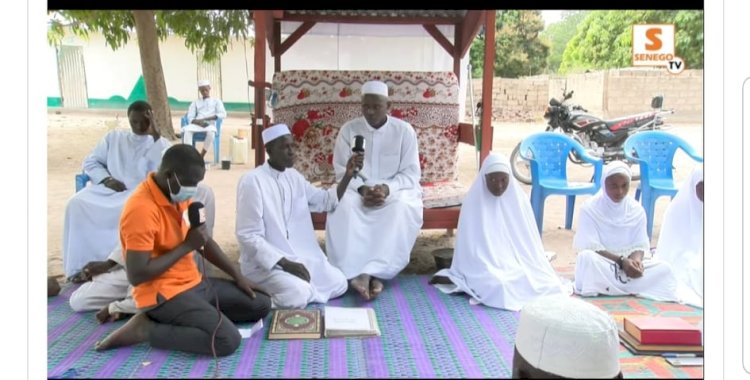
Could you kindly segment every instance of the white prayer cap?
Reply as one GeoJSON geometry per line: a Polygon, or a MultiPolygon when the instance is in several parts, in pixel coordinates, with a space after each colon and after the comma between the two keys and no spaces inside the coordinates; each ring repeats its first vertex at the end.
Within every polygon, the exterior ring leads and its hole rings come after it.
{"type": "Polygon", "coordinates": [[[209,86],[210,84],[211,83],[207,80],[199,80],[197,84],[198,84],[198,87],[209,86]]]}
{"type": "Polygon", "coordinates": [[[625,175],[628,179],[629,182],[632,177],[632,173],[628,165],[622,161],[613,161],[604,166],[603,172],[603,178],[605,179],[615,174],[621,174],[625,175]]]}
{"type": "Polygon", "coordinates": [[[291,134],[289,129],[286,124],[277,124],[273,126],[268,128],[267,128],[262,131],[262,137],[264,145],[265,145],[274,140],[282,136],[291,134]]]}
{"type": "Polygon", "coordinates": [[[366,94],[372,94],[379,95],[383,96],[387,98],[388,96],[388,87],[384,82],[380,81],[368,81],[363,84],[361,88],[361,92],[363,96],[366,94]]]}
{"type": "Polygon", "coordinates": [[[521,312],[515,344],[519,354],[533,367],[556,375],[571,378],[613,378],[621,372],[618,358],[619,340],[616,324],[609,315],[597,307],[580,299],[562,295],[540,297],[524,306],[521,312]]]}

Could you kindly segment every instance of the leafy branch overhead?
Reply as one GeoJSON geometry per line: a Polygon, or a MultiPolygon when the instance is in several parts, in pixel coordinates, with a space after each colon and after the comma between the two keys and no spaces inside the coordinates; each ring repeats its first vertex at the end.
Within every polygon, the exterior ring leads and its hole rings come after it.
{"type": "MultiPolygon", "coordinates": [[[[192,52],[201,51],[204,61],[214,62],[227,52],[229,43],[234,39],[253,41],[253,35],[250,29],[252,22],[250,12],[246,10],[162,10],[155,12],[156,29],[159,39],[163,41],[170,34],[180,36],[185,40],[185,44],[192,52]]],[[[86,10],[59,10],[49,12],[48,42],[52,45],[58,45],[62,42],[67,29],[77,36],[87,38],[91,32],[101,33],[107,43],[114,51],[126,45],[135,29],[135,23],[132,11],[86,10]]]]}

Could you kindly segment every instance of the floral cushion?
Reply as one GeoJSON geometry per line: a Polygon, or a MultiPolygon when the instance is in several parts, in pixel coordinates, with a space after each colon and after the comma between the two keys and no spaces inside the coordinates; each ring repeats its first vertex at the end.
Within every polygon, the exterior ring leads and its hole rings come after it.
{"type": "Polygon", "coordinates": [[[274,75],[273,88],[277,93],[278,102],[273,111],[274,123],[284,123],[290,126],[295,141],[298,158],[294,167],[312,182],[332,182],[335,176],[332,163],[335,140],[340,128],[344,123],[361,115],[361,85],[368,80],[383,80],[388,86],[391,103],[391,115],[410,123],[417,132],[423,184],[455,181],[457,177],[458,139],[458,84],[455,74],[451,72],[340,71],[325,71],[305,70],[279,72],[274,75]]]}
{"type": "Polygon", "coordinates": [[[455,181],[450,181],[446,182],[423,184],[422,188],[423,192],[423,208],[434,208],[456,206],[461,205],[464,197],[468,190],[466,187],[455,181]]]}

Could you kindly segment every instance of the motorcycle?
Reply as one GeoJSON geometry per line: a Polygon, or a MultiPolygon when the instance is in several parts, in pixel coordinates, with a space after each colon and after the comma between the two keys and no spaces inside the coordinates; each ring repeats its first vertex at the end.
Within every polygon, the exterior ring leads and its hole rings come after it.
{"type": "MultiPolygon", "coordinates": [[[[602,159],[605,165],[609,162],[616,160],[626,160],[623,147],[624,143],[630,135],[643,131],[667,129],[663,117],[669,114],[673,114],[675,110],[666,110],[662,108],[663,102],[663,95],[658,95],[652,98],[650,111],[609,120],[605,120],[590,114],[588,110],[579,105],[566,104],[566,101],[573,97],[573,89],[568,93],[564,87],[562,102],[552,97],[543,117],[549,121],[545,130],[568,135],[583,146],[589,154],[602,159]]],[[[514,177],[519,181],[526,184],[531,184],[531,176],[529,162],[520,156],[520,141],[511,154],[511,167],[514,177]]],[[[571,151],[568,158],[572,163],[584,166],[589,165],[581,160],[575,152],[571,151]]],[[[641,177],[635,174],[632,180],[637,180],[641,177]]],[[[628,161],[629,166],[635,164],[628,161]]]]}

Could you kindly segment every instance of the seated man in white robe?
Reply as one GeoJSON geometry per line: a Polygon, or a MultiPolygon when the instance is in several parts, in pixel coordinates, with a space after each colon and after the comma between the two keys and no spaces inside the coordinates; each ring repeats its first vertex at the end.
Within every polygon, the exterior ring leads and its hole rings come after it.
{"type": "Polygon", "coordinates": [[[78,276],[83,266],[92,261],[104,261],[119,242],[119,221],[121,211],[126,200],[137,185],[145,179],[148,173],[157,169],[164,151],[171,146],[170,142],[160,136],[154,124],[151,106],[146,101],[136,101],[129,106],[127,112],[131,130],[114,130],[106,134],[83,163],[84,172],[91,178],[92,184],[74,195],[68,202],[65,212],[63,238],[63,263],[65,276],[76,282],[83,282],[78,276]]]}
{"type": "Polygon", "coordinates": [[[389,115],[388,85],[379,81],[370,81],[362,85],[362,116],[345,123],[338,134],[333,153],[333,163],[337,181],[341,181],[346,171],[347,163],[356,146],[353,142],[354,136],[362,136],[365,142],[363,167],[359,169],[358,175],[349,183],[347,191],[351,196],[343,197],[336,210],[328,214],[326,228],[326,250],[332,263],[343,271],[351,286],[366,300],[374,299],[384,288],[383,280],[388,280],[396,276],[409,262],[411,252],[423,222],[422,193],[420,183],[421,173],[416,132],[410,124],[389,115]]]}
{"type": "Polygon", "coordinates": [[[219,118],[223,119],[227,116],[225,108],[221,100],[210,96],[211,85],[209,81],[205,80],[198,81],[198,90],[201,96],[190,104],[187,115],[189,124],[183,127],[183,143],[191,145],[193,141],[193,134],[203,132],[207,133],[204,142],[203,147],[200,152],[204,158],[208,149],[212,149],[215,136],[217,132],[216,121],[219,118]]]}
{"type": "Polygon", "coordinates": [[[547,259],[528,198],[510,172],[510,163],[504,155],[490,154],[485,160],[477,177],[463,201],[458,224],[458,233],[451,267],[437,272],[431,282],[444,292],[464,292],[470,295],[473,301],[497,308],[518,311],[527,303],[540,296],[554,294],[572,294],[572,286],[565,287],[547,259]]]}
{"type": "Polygon", "coordinates": [[[664,215],[655,256],[661,260],[670,264],[674,271],[680,283],[680,291],[684,298],[696,301],[696,303],[686,301],[694,306],[703,307],[703,185],[703,171],[702,166],[694,169],[690,176],[684,183],[669,205],[664,215]]]}
{"type": "MultiPolygon", "coordinates": [[[[113,322],[137,313],[137,309],[132,296],[132,287],[128,281],[124,257],[121,244],[117,244],[106,261],[92,261],[85,266],[81,272],[81,279],[87,281],[71,294],[69,302],[72,309],[77,312],[93,311],[97,309],[96,318],[100,323],[113,322]]],[[[205,223],[208,234],[211,238],[215,219],[215,198],[212,188],[202,183],[198,183],[196,195],[192,198],[193,202],[202,202],[204,206],[206,219],[205,223]]],[[[199,268],[203,268],[203,256],[195,254],[195,258],[199,268]]]]}
{"type": "Polygon", "coordinates": [[[650,251],[649,239],[646,230],[647,222],[645,212],[641,204],[628,194],[630,186],[631,174],[629,166],[620,161],[613,161],[604,167],[602,186],[598,193],[583,204],[578,219],[578,226],[574,239],[574,248],[578,251],[575,272],[575,292],[583,296],[609,295],[616,296],[633,295],[660,301],[679,301],[677,294],[677,280],[669,264],[646,257],[645,253],[650,251]]]}
{"type": "Polygon", "coordinates": [[[616,323],[607,313],[595,306],[580,299],[561,295],[540,297],[524,306],[520,314],[518,327],[515,339],[515,348],[512,367],[512,378],[532,379],[537,378],[619,378],[623,378],[619,361],[619,352],[620,342],[616,323]]]}
{"type": "Polygon", "coordinates": [[[237,190],[236,233],[240,248],[240,264],[242,275],[251,278],[271,295],[273,308],[303,308],[309,303],[325,303],[330,299],[343,295],[347,289],[347,281],[342,272],[330,264],[319,245],[313,227],[310,212],[329,212],[336,207],[352,177],[355,167],[362,164],[362,155],[354,155],[349,159],[344,176],[336,189],[323,190],[314,186],[292,167],[295,159],[293,141],[288,127],[283,123],[263,130],[262,136],[269,158],[265,164],[243,175],[239,182],[237,190]]]}

